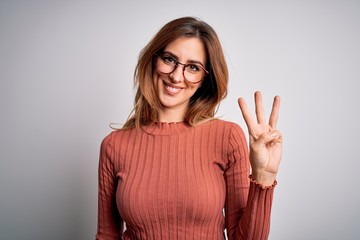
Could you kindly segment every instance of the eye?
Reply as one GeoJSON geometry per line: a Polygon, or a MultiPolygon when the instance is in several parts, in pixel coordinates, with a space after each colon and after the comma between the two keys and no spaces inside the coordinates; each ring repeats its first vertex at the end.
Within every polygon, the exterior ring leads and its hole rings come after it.
{"type": "Polygon", "coordinates": [[[189,72],[194,73],[198,73],[196,72],[200,71],[200,67],[195,64],[189,64],[186,68],[189,72]]]}
{"type": "Polygon", "coordinates": [[[169,64],[176,64],[176,61],[172,56],[168,55],[164,55],[160,58],[162,59],[164,63],[169,64]]]}

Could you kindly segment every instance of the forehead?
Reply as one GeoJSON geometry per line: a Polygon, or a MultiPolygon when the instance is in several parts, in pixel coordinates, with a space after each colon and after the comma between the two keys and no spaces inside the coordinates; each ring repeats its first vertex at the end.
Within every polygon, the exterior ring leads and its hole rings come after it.
{"type": "Polygon", "coordinates": [[[164,50],[170,52],[178,57],[179,61],[199,61],[205,64],[206,60],[206,53],[204,44],[199,38],[191,37],[181,37],[171,42],[166,46],[164,50]]]}

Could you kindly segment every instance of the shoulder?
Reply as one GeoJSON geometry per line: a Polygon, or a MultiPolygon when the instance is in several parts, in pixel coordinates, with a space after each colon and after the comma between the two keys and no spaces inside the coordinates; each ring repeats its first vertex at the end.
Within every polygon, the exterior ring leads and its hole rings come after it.
{"type": "Polygon", "coordinates": [[[199,127],[205,127],[214,129],[215,128],[219,130],[233,132],[233,131],[238,132],[243,132],[243,131],[239,124],[229,121],[216,118],[209,120],[200,124],[199,127]]]}
{"type": "Polygon", "coordinates": [[[121,142],[126,138],[127,138],[133,134],[134,133],[136,133],[136,129],[134,128],[132,129],[121,129],[115,130],[109,133],[103,139],[101,143],[101,145],[102,147],[115,145],[121,142]]]}
{"type": "Polygon", "coordinates": [[[237,142],[238,143],[242,142],[246,142],[246,138],[244,132],[241,127],[237,123],[220,119],[211,119],[198,125],[195,129],[203,134],[214,137],[220,140],[226,145],[237,142]]]}
{"type": "Polygon", "coordinates": [[[246,138],[243,130],[240,126],[240,125],[234,122],[219,119],[215,119],[213,124],[218,126],[217,128],[221,130],[219,131],[222,131],[224,135],[224,137],[228,139],[230,144],[233,143],[237,143],[237,144],[241,143],[242,144],[246,143],[246,138]]]}

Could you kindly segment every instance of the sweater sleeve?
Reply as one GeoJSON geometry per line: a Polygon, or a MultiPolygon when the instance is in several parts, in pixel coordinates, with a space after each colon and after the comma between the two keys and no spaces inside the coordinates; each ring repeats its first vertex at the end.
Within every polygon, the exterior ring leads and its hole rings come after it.
{"type": "Polygon", "coordinates": [[[272,186],[266,188],[249,178],[250,167],[249,154],[246,139],[242,130],[238,125],[234,124],[230,134],[228,154],[229,163],[225,173],[226,185],[225,221],[225,223],[229,240],[264,240],[268,239],[270,227],[270,215],[274,188],[276,184],[275,182],[272,186]]]}
{"type": "Polygon", "coordinates": [[[98,174],[98,218],[96,240],[116,240],[121,239],[123,231],[123,221],[118,211],[116,204],[116,185],[117,187],[116,174],[114,168],[113,155],[112,151],[111,140],[112,134],[110,134],[102,141],[100,149],[99,165],[98,174]]]}

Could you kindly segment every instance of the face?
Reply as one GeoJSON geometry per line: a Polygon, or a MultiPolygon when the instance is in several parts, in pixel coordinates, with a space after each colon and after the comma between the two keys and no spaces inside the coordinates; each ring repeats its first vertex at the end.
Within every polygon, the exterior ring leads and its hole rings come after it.
{"type": "MultiPolygon", "coordinates": [[[[155,71],[154,76],[154,80],[156,81],[158,97],[163,107],[160,113],[160,118],[170,119],[177,118],[173,121],[182,121],[184,117],[188,107],[190,99],[201,85],[201,83],[192,84],[185,81],[183,73],[183,65],[178,64],[177,68],[170,74],[165,74],[155,71]]],[[[206,64],[206,53],[204,45],[198,38],[187,38],[183,37],[177,39],[170,43],[165,47],[164,51],[170,54],[179,62],[184,64],[195,63],[205,66],[206,64]]]]}

